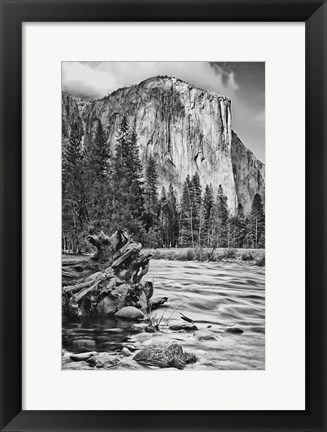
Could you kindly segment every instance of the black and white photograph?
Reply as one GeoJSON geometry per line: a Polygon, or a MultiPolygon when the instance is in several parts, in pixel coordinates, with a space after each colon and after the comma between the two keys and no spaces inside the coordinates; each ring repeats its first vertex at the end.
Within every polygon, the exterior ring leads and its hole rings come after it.
{"type": "Polygon", "coordinates": [[[156,371],[265,370],[265,62],[156,62],[66,61],[61,64],[62,101],[62,233],[62,342],[61,365],[63,370],[132,370],[156,371]]]}

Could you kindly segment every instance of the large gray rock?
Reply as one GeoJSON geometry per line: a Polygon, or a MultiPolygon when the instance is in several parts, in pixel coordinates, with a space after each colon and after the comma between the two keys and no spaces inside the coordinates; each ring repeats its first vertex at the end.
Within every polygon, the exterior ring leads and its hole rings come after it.
{"type": "Polygon", "coordinates": [[[173,330],[177,331],[182,330],[189,331],[198,330],[198,327],[194,324],[186,322],[183,322],[183,323],[172,325],[168,328],[171,330],[173,330]]]}
{"type": "Polygon", "coordinates": [[[83,353],[75,354],[70,355],[70,359],[74,361],[85,361],[89,359],[91,357],[98,354],[96,351],[91,351],[93,352],[87,352],[83,353]]]}
{"type": "Polygon", "coordinates": [[[144,365],[149,366],[156,366],[162,368],[174,367],[179,369],[183,369],[187,363],[194,363],[196,359],[195,355],[184,352],[181,346],[175,343],[168,344],[162,343],[153,343],[143,349],[134,356],[134,360],[144,365]]]}
{"type": "Polygon", "coordinates": [[[116,311],[115,316],[121,319],[132,320],[141,320],[145,318],[145,316],[143,312],[135,307],[131,306],[127,306],[125,307],[124,307],[117,312],[116,311]]]}
{"type": "Polygon", "coordinates": [[[227,327],[225,330],[226,333],[237,334],[241,334],[245,331],[239,327],[234,326],[232,327],[227,327]]]}
{"type": "Polygon", "coordinates": [[[86,360],[87,363],[98,368],[110,368],[114,367],[118,365],[120,361],[119,357],[116,355],[104,352],[93,356],[86,360]]]}
{"type": "Polygon", "coordinates": [[[121,353],[124,357],[128,357],[131,356],[131,353],[127,347],[124,347],[121,352],[121,353]]]}
{"type": "Polygon", "coordinates": [[[150,298],[149,305],[150,309],[153,310],[154,310],[158,308],[162,305],[168,301],[168,297],[155,297],[151,299],[150,298]]]}

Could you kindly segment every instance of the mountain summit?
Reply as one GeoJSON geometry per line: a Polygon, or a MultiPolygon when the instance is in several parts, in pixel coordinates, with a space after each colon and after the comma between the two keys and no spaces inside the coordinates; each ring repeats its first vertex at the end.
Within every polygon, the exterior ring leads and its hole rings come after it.
{"type": "Polygon", "coordinates": [[[210,182],[216,191],[221,183],[228,200],[228,207],[234,214],[240,202],[243,206],[245,213],[249,213],[254,194],[259,194],[264,202],[265,194],[265,167],[243,143],[232,129],[231,101],[225,97],[173,77],[163,76],[155,76],[147,79],[136,85],[118,89],[104,98],[93,100],[85,100],[77,99],[65,93],[62,94],[62,110],[63,140],[68,138],[72,122],[76,122],[84,136],[84,145],[87,146],[95,123],[100,118],[111,147],[114,151],[118,128],[123,116],[126,115],[128,122],[135,127],[138,138],[141,162],[145,168],[150,155],[156,160],[160,186],[167,187],[171,182],[180,195],[186,176],[198,172],[203,188],[210,182]]]}

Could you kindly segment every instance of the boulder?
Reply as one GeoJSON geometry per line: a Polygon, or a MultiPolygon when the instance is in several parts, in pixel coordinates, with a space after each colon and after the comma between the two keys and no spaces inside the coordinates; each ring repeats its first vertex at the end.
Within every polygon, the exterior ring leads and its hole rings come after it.
{"type": "Polygon", "coordinates": [[[130,351],[136,351],[137,349],[137,347],[135,345],[129,344],[125,346],[127,347],[126,348],[130,351]]]}
{"type": "Polygon", "coordinates": [[[245,331],[244,330],[238,327],[229,327],[225,329],[225,332],[233,334],[241,334],[245,331]]]}
{"type": "Polygon", "coordinates": [[[125,357],[131,356],[131,353],[127,347],[124,347],[121,352],[121,354],[125,357]]]}
{"type": "Polygon", "coordinates": [[[110,368],[116,366],[120,361],[118,356],[116,355],[104,352],[93,356],[86,360],[86,362],[98,368],[110,368]]]}
{"type": "Polygon", "coordinates": [[[196,362],[196,356],[192,354],[184,352],[181,346],[175,343],[168,344],[162,343],[152,343],[143,349],[135,355],[133,359],[138,362],[144,365],[149,366],[154,366],[162,368],[174,367],[178,369],[183,369],[186,364],[196,362]]]}
{"type": "Polygon", "coordinates": [[[182,322],[184,323],[172,325],[168,328],[171,330],[173,330],[177,331],[182,330],[189,331],[198,330],[198,327],[195,325],[191,323],[186,322],[182,322]]]}
{"type": "Polygon", "coordinates": [[[199,336],[198,335],[198,340],[201,341],[216,341],[217,339],[214,335],[210,334],[203,334],[199,336]]]}
{"type": "Polygon", "coordinates": [[[145,318],[145,317],[144,313],[140,310],[133,306],[127,306],[125,307],[124,307],[117,312],[116,311],[115,316],[121,319],[132,320],[140,320],[145,318]]]}
{"type": "Polygon", "coordinates": [[[149,305],[150,309],[153,310],[158,308],[162,305],[168,301],[168,297],[155,297],[150,300],[149,305]]]}
{"type": "Polygon", "coordinates": [[[89,359],[91,357],[98,354],[96,351],[91,351],[93,352],[87,352],[76,354],[74,354],[70,355],[70,359],[74,361],[85,361],[89,359]]]}

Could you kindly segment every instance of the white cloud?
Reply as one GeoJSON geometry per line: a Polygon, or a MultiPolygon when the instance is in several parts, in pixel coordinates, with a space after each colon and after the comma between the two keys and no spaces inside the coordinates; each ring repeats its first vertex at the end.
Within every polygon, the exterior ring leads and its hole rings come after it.
{"type": "Polygon", "coordinates": [[[227,85],[227,87],[231,88],[234,92],[235,91],[239,89],[239,85],[236,82],[235,77],[235,73],[233,71],[229,71],[231,72],[228,72],[227,85]]]}
{"type": "Polygon", "coordinates": [[[64,62],[62,65],[62,85],[64,90],[74,95],[79,96],[100,97],[120,87],[124,87],[141,81],[152,76],[159,75],[171,75],[212,91],[223,94],[230,98],[235,97],[235,92],[239,87],[235,80],[235,76],[234,72],[227,72],[217,65],[213,66],[206,62],[95,62],[64,62]]]}

